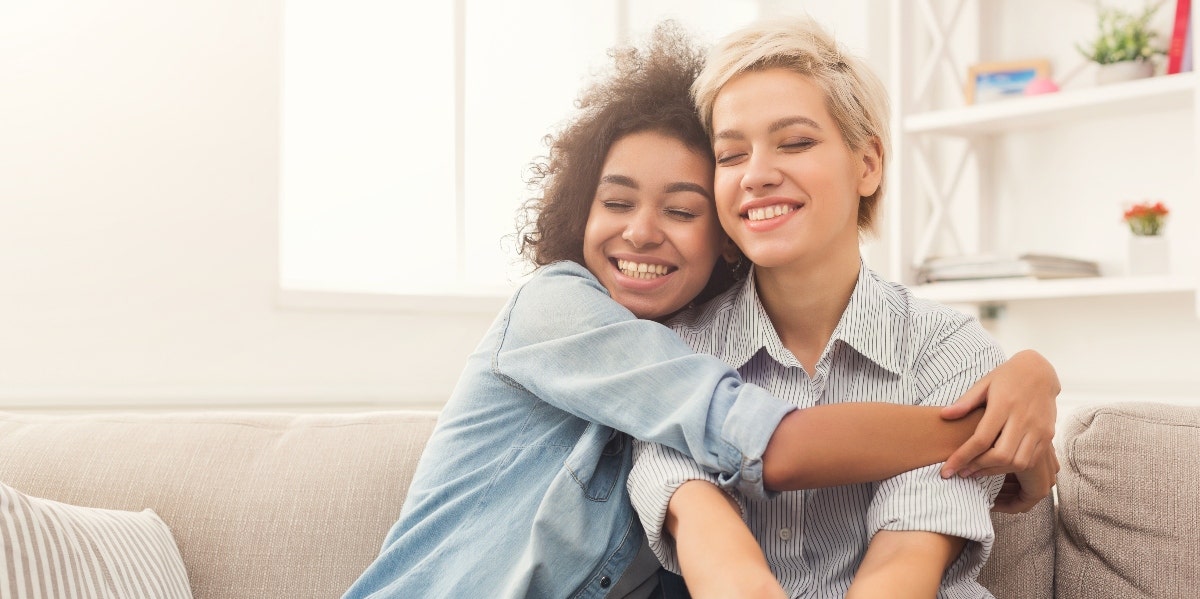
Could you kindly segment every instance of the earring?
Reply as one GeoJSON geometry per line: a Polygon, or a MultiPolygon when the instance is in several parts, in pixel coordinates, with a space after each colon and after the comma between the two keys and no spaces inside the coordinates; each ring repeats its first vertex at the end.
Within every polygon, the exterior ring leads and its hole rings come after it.
{"type": "Polygon", "coordinates": [[[738,260],[734,263],[730,265],[730,272],[734,280],[741,280],[747,275],[750,267],[750,263],[743,255],[739,255],[738,260]]]}

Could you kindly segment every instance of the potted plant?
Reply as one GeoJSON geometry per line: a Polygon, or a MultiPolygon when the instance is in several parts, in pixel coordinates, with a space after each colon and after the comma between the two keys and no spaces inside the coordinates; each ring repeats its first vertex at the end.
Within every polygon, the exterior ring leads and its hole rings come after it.
{"type": "Polygon", "coordinates": [[[1099,33],[1089,46],[1076,45],[1077,49],[1087,58],[1101,66],[1096,76],[1099,84],[1108,83],[1152,76],[1154,71],[1153,56],[1166,54],[1165,50],[1155,45],[1154,41],[1158,34],[1150,25],[1150,21],[1162,5],[1162,1],[1145,6],[1139,13],[1113,7],[1099,7],[1099,33]]]}
{"type": "Polygon", "coordinates": [[[1129,272],[1133,275],[1166,275],[1169,271],[1169,247],[1166,239],[1163,235],[1165,222],[1169,211],[1163,202],[1147,200],[1133,205],[1124,211],[1123,220],[1132,234],[1129,239],[1129,272]]]}

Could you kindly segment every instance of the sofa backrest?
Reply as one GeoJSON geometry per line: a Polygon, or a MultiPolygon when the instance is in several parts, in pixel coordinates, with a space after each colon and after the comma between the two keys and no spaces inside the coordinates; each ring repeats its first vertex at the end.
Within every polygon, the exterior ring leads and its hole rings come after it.
{"type": "Polygon", "coordinates": [[[1086,409],[1073,415],[1067,423],[1059,453],[1062,466],[1058,481],[1060,531],[1058,535],[1057,596],[1063,599],[1087,599],[1097,597],[1200,597],[1200,464],[1200,407],[1144,403],[1123,403],[1086,409]]]}
{"type": "Polygon", "coordinates": [[[980,573],[979,582],[999,599],[1054,599],[1056,508],[1051,494],[1027,513],[1017,514],[992,513],[992,520],[997,538],[991,556],[980,573]]]}
{"type": "Polygon", "coordinates": [[[338,598],[377,555],[385,534],[397,518],[418,458],[437,418],[433,412],[380,412],[364,414],[327,414],[317,415],[218,413],[145,415],[32,415],[0,413],[0,480],[27,494],[76,505],[131,510],[153,509],[169,525],[181,552],[196,599],[305,598],[338,598]]]}

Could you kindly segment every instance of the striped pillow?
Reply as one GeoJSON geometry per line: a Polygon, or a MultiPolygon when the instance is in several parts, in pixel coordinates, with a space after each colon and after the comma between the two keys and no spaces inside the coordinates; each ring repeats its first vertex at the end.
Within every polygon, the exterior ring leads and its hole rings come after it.
{"type": "Polygon", "coordinates": [[[192,598],[182,559],[169,528],[152,510],[133,512],[80,507],[28,496],[0,482],[0,597],[91,598],[192,598]]]}

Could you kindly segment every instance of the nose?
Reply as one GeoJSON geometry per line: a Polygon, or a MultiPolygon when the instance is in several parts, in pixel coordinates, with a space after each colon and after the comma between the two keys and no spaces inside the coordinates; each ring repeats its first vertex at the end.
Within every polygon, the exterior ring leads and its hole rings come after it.
{"type": "Polygon", "coordinates": [[[637,209],[631,216],[622,235],[622,239],[629,243],[636,248],[659,245],[665,241],[665,235],[660,225],[656,211],[649,208],[637,209]]]}
{"type": "Polygon", "coordinates": [[[775,165],[772,155],[768,152],[755,152],[750,155],[743,172],[742,183],[745,190],[750,191],[761,189],[769,189],[782,183],[782,173],[775,165]]]}

